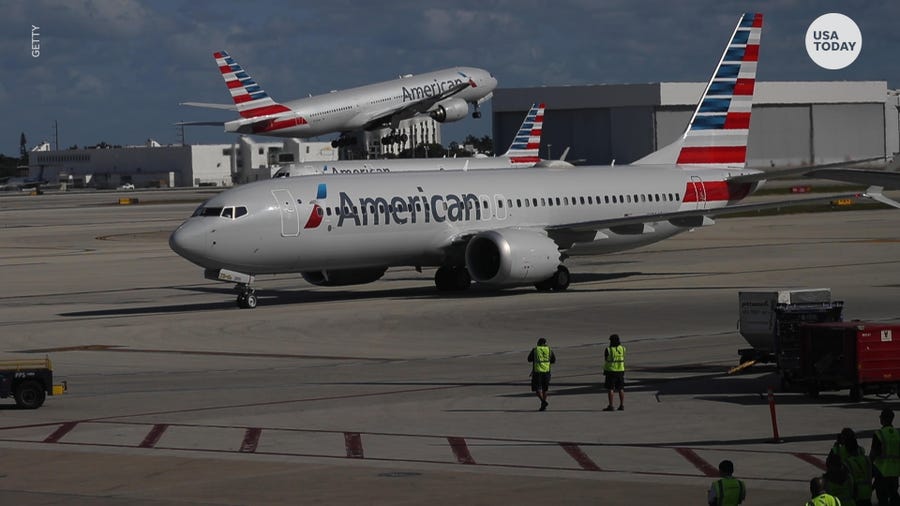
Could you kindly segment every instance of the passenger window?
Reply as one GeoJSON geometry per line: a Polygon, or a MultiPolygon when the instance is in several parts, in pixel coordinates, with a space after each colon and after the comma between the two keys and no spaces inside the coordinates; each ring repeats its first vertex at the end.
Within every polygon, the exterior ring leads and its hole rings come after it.
{"type": "MultiPolygon", "coordinates": [[[[548,200],[548,204],[551,208],[553,205],[553,198],[549,198],[548,200]]],[[[542,204],[543,206],[543,201],[542,204]]]]}
{"type": "Polygon", "coordinates": [[[328,208],[326,208],[326,212],[327,216],[331,216],[332,215],[332,211],[330,207],[328,208]]]}

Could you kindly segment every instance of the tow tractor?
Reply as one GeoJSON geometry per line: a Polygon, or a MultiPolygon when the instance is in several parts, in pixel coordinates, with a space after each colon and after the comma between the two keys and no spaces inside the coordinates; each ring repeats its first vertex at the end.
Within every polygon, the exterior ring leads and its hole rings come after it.
{"type": "Polygon", "coordinates": [[[61,395],[67,391],[67,383],[64,381],[59,384],[53,384],[52,364],[49,358],[44,359],[0,361],[0,398],[14,397],[17,406],[24,409],[35,409],[42,406],[47,395],[61,395]]]}

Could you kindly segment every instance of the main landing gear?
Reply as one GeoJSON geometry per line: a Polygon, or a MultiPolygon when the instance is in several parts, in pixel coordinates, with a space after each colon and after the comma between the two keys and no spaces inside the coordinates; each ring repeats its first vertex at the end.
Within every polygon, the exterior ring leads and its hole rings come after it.
{"type": "Polygon", "coordinates": [[[397,144],[402,144],[408,142],[408,135],[404,133],[400,134],[396,133],[392,131],[391,134],[387,135],[381,139],[382,145],[397,144]]]}
{"type": "Polygon", "coordinates": [[[341,135],[339,138],[331,142],[331,146],[334,148],[339,148],[357,144],[358,140],[355,136],[349,136],[341,135]]]}
{"type": "Polygon", "coordinates": [[[254,289],[247,284],[239,284],[234,288],[239,291],[237,298],[237,306],[242,309],[252,309],[257,307],[258,299],[254,289]]]}
{"type": "Polygon", "coordinates": [[[443,291],[462,291],[468,289],[471,283],[471,278],[467,270],[464,266],[442,266],[435,272],[435,284],[438,290],[443,291]]]}
{"type": "Polygon", "coordinates": [[[570,286],[570,274],[568,269],[564,266],[559,266],[556,273],[550,278],[544,281],[539,282],[534,284],[538,291],[564,291],[570,286]]]}

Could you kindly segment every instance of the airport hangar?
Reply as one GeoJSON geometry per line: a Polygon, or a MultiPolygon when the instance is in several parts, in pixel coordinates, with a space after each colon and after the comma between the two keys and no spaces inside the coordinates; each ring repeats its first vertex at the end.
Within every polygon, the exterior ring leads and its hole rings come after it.
{"type": "MultiPolygon", "coordinates": [[[[542,102],[546,104],[541,152],[543,158],[559,157],[570,146],[567,160],[588,164],[629,163],[670,143],[684,132],[707,83],[686,83],[665,82],[645,84],[616,84],[495,89],[492,101],[494,146],[504,146],[510,143],[531,103],[542,102]]],[[[900,150],[900,105],[897,90],[888,90],[886,81],[847,81],[843,82],[756,82],[748,150],[748,166],[756,168],[782,168],[880,157],[889,158],[900,150]]]]}

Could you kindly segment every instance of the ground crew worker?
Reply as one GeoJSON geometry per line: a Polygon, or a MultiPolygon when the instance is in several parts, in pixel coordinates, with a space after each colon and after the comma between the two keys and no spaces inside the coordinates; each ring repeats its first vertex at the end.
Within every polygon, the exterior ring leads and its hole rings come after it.
{"type": "Polygon", "coordinates": [[[898,476],[900,476],[900,434],[892,425],[894,414],[893,410],[885,407],[880,414],[881,429],[874,432],[871,445],[870,454],[873,466],[874,486],[879,506],[900,506],[900,495],[898,495],[898,476]]]}
{"type": "Polygon", "coordinates": [[[839,435],[837,442],[831,450],[831,454],[838,455],[851,476],[855,490],[855,500],[856,506],[871,506],[872,484],[872,469],[871,462],[863,448],[859,446],[855,433],[851,428],[844,428],[839,435]]]}
{"type": "Polygon", "coordinates": [[[841,506],[841,501],[829,494],[825,490],[825,485],[823,477],[815,477],[810,482],[810,487],[811,500],[806,502],[804,506],[841,506]]]}
{"type": "Polygon", "coordinates": [[[837,498],[843,506],[856,506],[855,499],[856,493],[853,480],[851,475],[841,460],[840,456],[836,453],[830,453],[826,460],[826,471],[822,477],[825,483],[825,490],[831,495],[837,498]]]}
{"type": "Polygon", "coordinates": [[[544,338],[539,338],[536,347],[532,349],[527,358],[527,362],[532,362],[533,366],[531,376],[531,387],[541,401],[539,411],[545,411],[548,405],[547,397],[547,393],[549,389],[551,364],[554,364],[556,360],[555,355],[551,349],[547,346],[547,340],[544,338]]]}
{"type": "Polygon", "coordinates": [[[734,468],[733,463],[729,460],[723,460],[718,467],[721,478],[713,482],[709,488],[708,497],[708,502],[709,506],[736,506],[742,503],[746,497],[746,490],[744,482],[733,477],[734,468]]]}
{"type": "Polygon", "coordinates": [[[625,363],[625,347],[621,345],[619,336],[613,333],[609,338],[610,344],[604,351],[604,366],[603,373],[605,377],[604,386],[608,394],[608,405],[603,411],[613,411],[613,392],[617,390],[619,398],[619,405],[618,410],[624,410],[624,385],[625,363]]]}

